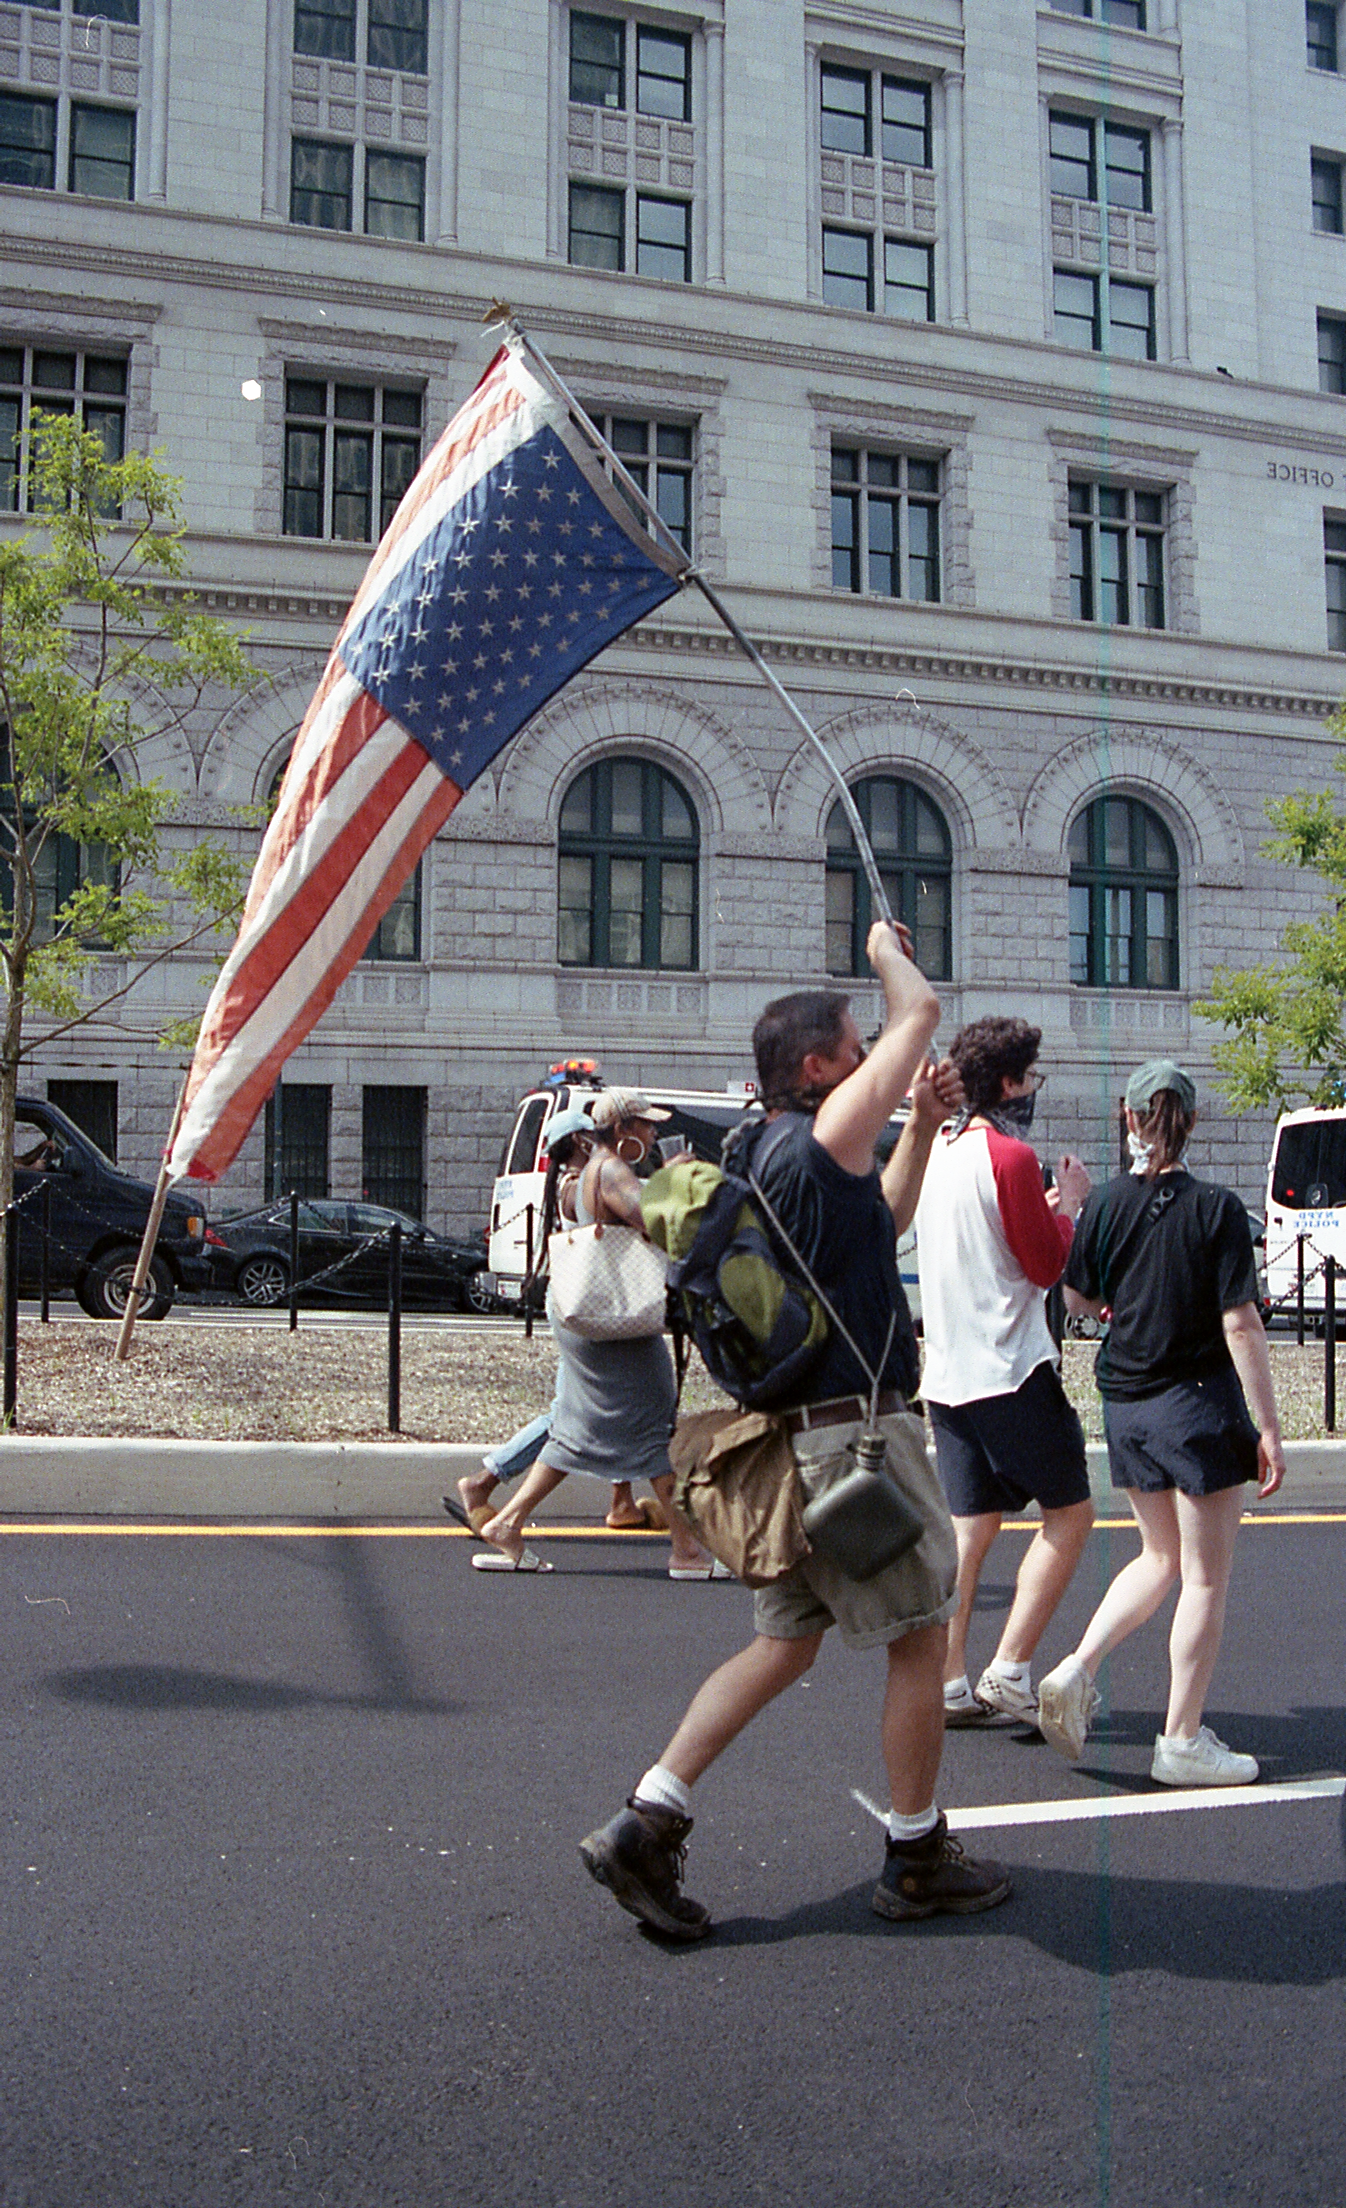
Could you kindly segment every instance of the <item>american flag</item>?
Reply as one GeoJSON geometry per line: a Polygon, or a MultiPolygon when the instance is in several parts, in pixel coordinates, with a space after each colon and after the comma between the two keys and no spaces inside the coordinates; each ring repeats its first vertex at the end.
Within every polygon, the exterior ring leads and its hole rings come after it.
{"type": "Polygon", "coordinates": [[[671,542],[656,538],[606,471],[602,441],[531,364],[522,334],[513,331],[414,479],[370,563],[296,740],[274,815],[258,856],[238,937],[209,1000],[188,1079],[184,1112],[169,1161],[170,1177],[215,1180],[229,1167],[287,1060],[334,997],[424,850],[467,789],[530,718],[604,646],[677,590],[690,564],[671,542]]]}

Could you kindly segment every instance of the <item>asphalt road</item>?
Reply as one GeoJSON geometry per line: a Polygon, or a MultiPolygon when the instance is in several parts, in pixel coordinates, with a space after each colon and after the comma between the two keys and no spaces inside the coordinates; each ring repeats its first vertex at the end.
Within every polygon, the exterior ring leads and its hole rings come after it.
{"type": "MultiPolygon", "coordinates": [[[[950,1735],[940,1798],[997,1820],[968,1839],[1014,1866],[1016,1897],[987,1917],[887,1927],[867,1907],[882,1842],[851,1790],[882,1797],[875,1724],[883,1661],[828,1647],[811,1677],[763,1717],[701,1786],[687,1884],[717,1915],[715,1938],[672,1953],[642,1934],[583,1874],[574,1846],[656,1755],[693,1684],[746,1634],[747,1598],[734,1586],[670,1586],[655,1543],[554,1540],[554,1574],[509,1580],[472,1573],[465,1541],[421,1535],[74,1534],[53,1529],[0,1538],[6,1912],[2,1940],[0,2205],[10,2208],[191,2208],[278,2201],[338,2208],[638,2208],[1093,2208],[1346,2202],[1340,2131],[1346,1907],[1339,1794],[1069,1822],[1013,1822],[1039,1801],[1170,1800],[1145,1777],[1165,1671],[1157,1625],[1115,1658],[1110,1708],[1078,1774],[1018,1734],[950,1735]]],[[[1263,1524],[1244,1532],[1211,1720],[1279,1786],[1343,1771],[1340,1612],[1346,1523],[1263,1524]]],[[[1046,1651],[1058,1655],[1132,1539],[1098,1532],[1046,1651]]],[[[994,1551],[973,1657],[989,1654],[1023,1536],[994,1551]]]]}

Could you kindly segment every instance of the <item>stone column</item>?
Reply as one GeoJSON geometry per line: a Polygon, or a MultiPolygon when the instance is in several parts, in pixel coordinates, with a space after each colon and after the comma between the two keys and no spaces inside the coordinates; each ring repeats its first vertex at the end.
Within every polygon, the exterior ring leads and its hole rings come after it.
{"type": "Polygon", "coordinates": [[[945,201],[945,252],[947,271],[947,320],[961,327],[969,323],[965,171],[964,80],[962,72],[950,70],[944,73],[945,201]]]}
{"type": "Polygon", "coordinates": [[[1165,118],[1160,127],[1162,177],[1165,283],[1168,314],[1170,358],[1185,363],[1189,358],[1186,268],[1182,122],[1176,118],[1165,118]]]}
{"type": "Polygon", "coordinates": [[[721,284],[725,282],[725,212],[724,23],[707,21],[704,26],[705,64],[705,117],[702,131],[705,221],[705,282],[721,284]]]}

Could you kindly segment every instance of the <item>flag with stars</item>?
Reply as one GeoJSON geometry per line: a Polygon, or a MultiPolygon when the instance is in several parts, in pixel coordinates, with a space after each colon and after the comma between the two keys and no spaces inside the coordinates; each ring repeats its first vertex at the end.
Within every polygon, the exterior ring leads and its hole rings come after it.
{"type": "Polygon", "coordinates": [[[467,789],[538,710],[607,644],[677,590],[690,561],[653,535],[606,471],[602,441],[531,366],[523,338],[513,332],[412,482],[371,562],[305,718],[254,870],[239,935],[208,1002],[169,1166],[171,1178],[217,1179],[231,1164],[286,1060],[326,1009],[429,843],[467,789]]]}

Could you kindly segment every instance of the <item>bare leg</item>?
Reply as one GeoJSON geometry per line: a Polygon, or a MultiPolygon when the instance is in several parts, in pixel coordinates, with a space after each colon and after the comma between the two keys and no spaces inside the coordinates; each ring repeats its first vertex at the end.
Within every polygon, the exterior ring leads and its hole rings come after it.
{"type": "Polygon", "coordinates": [[[494,1474],[483,1468],[477,1473],[460,1478],[457,1483],[458,1491],[464,1509],[471,1520],[473,1511],[485,1505],[498,1482],[494,1474]]]}
{"type": "Polygon", "coordinates": [[[1152,1493],[1128,1489],[1128,1498],[1141,1534],[1142,1550],[1112,1581],[1075,1651],[1092,1678],[1096,1673],[1106,1653],[1153,1616],[1180,1574],[1180,1543],[1174,1493],[1170,1489],[1152,1493]]]}
{"type": "Polygon", "coordinates": [[[966,1672],[966,1645],[975,1597],[984,1561],[1001,1527],[1001,1513],[986,1513],[955,1517],[953,1521],[957,1546],[957,1579],[958,1610],[947,1626],[947,1653],[944,1670],[945,1680],[957,1680],[966,1672]]]}
{"type": "Polygon", "coordinates": [[[1170,1634],[1171,1685],[1165,1727],[1166,1735],[1193,1739],[1201,1725],[1205,1700],[1220,1648],[1235,1540],[1244,1505],[1243,1487],[1234,1487],[1206,1497],[1175,1496],[1181,1547],[1181,1587],[1170,1634]]]}
{"type": "Polygon", "coordinates": [[[760,1636],[704,1680],[659,1762],[691,1786],[754,1716],[808,1671],[822,1645],[822,1633],[795,1639],[778,1639],[760,1636]]]}
{"type": "Polygon", "coordinates": [[[650,1484],[663,1510],[668,1523],[671,1543],[670,1566],[682,1569],[708,1568],[712,1558],[698,1541],[690,1524],[676,1509],[673,1502],[674,1478],[670,1473],[651,1478],[650,1484]]]}
{"type": "Polygon", "coordinates": [[[643,1529],[647,1523],[634,1498],[631,1481],[613,1481],[611,1502],[605,1522],[612,1530],[643,1529]]]}
{"type": "Polygon", "coordinates": [[[562,1483],[567,1475],[539,1459],[529,1470],[514,1495],[499,1513],[480,1528],[482,1537],[515,1560],[524,1548],[523,1529],[535,1505],[562,1483]]]}
{"type": "Polygon", "coordinates": [[[996,1654],[1006,1662],[1029,1662],[1073,1575],[1091,1529],[1094,1514],[1091,1500],[1072,1505],[1043,1511],[1041,1525],[1025,1553],[1017,1578],[1015,1597],[996,1654]]]}
{"type": "Polygon", "coordinates": [[[945,1670],[946,1627],[939,1625],[915,1629],[889,1644],[887,1684],[883,1708],[881,1736],[893,1807],[900,1815],[914,1816],[933,1805],[944,1741],[943,1677],[945,1670]]]}

